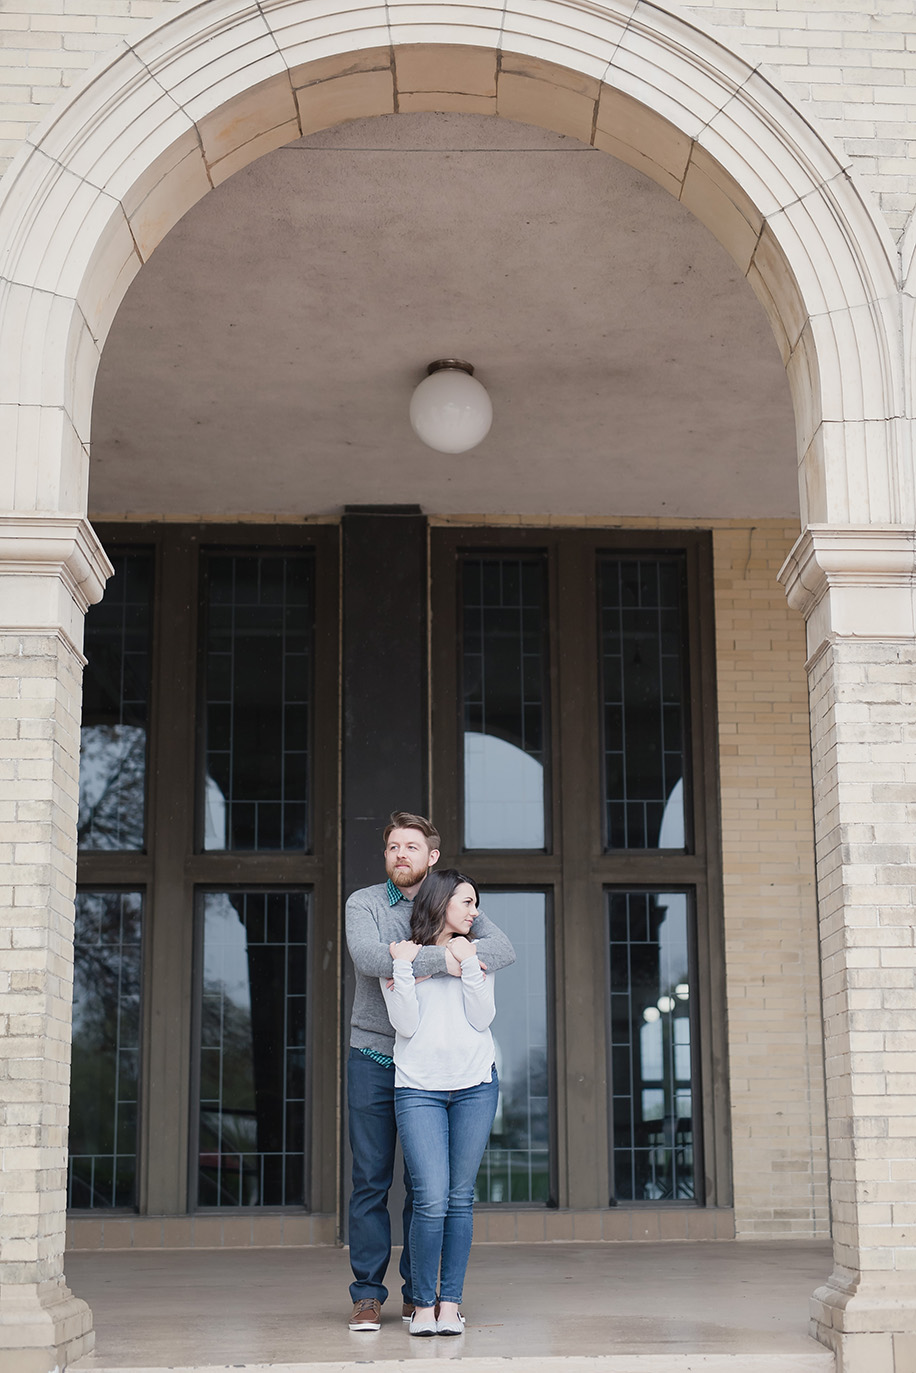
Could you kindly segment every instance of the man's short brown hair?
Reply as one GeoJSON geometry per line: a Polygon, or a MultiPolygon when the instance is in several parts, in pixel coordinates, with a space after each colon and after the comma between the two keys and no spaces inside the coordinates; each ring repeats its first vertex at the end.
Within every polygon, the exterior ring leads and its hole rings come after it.
{"type": "Polygon", "coordinates": [[[441,845],[441,839],[439,833],[428,818],[415,814],[400,811],[396,811],[391,814],[389,823],[383,833],[383,840],[385,847],[393,830],[402,828],[415,829],[421,832],[426,839],[431,849],[439,849],[441,845]]]}

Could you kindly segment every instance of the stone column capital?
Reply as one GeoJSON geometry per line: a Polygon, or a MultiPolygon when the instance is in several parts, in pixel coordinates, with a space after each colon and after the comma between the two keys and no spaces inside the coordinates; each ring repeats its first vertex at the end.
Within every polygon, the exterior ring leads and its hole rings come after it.
{"type": "Polygon", "coordinates": [[[912,639],[916,634],[916,529],[907,526],[873,524],[864,526],[811,524],[800,535],[779,572],[778,578],[785,587],[789,604],[807,618],[809,656],[813,656],[824,643],[836,637],[863,639],[912,639]]]}
{"type": "Polygon", "coordinates": [[[101,599],[106,582],[114,570],[87,518],[81,515],[0,513],[0,628],[8,631],[59,632],[77,652],[81,652],[83,618],[88,607],[101,599]]]}

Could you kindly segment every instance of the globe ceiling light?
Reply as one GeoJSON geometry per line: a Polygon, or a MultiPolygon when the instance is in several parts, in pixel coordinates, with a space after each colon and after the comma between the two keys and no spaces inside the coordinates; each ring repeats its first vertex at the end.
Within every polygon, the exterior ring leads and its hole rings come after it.
{"type": "Polygon", "coordinates": [[[474,368],[471,364],[457,359],[442,359],[429,364],[426,377],[416,388],[411,399],[409,414],[412,429],[427,446],[444,453],[462,453],[474,448],[485,438],[491,426],[493,414],[491,401],[485,388],[473,375],[474,368]]]}

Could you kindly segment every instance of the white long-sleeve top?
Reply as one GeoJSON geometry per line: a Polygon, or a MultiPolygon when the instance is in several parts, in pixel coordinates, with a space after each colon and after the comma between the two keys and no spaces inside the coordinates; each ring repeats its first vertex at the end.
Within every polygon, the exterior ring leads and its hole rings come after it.
{"type": "Polygon", "coordinates": [[[386,979],[379,979],[388,1015],[395,1032],[395,1086],[433,1090],[457,1090],[491,1081],[495,1050],[489,1026],[495,1014],[494,978],[483,973],[475,953],[461,962],[461,979],[453,976],[430,977],[416,981],[411,961],[397,958],[393,962],[394,985],[389,991],[386,979]]]}

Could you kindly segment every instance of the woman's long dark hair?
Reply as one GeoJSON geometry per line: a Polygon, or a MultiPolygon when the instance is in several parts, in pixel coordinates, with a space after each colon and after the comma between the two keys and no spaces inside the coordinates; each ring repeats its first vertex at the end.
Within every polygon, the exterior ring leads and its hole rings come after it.
{"type": "Polygon", "coordinates": [[[453,869],[430,872],[424,880],[413,906],[411,917],[411,940],[422,945],[434,944],[444,925],[448,903],[459,886],[466,883],[473,888],[476,901],[479,905],[479,889],[473,879],[453,869]]]}

